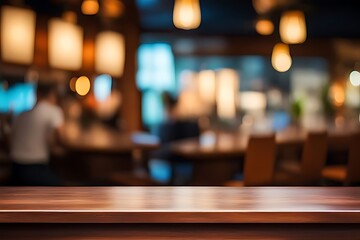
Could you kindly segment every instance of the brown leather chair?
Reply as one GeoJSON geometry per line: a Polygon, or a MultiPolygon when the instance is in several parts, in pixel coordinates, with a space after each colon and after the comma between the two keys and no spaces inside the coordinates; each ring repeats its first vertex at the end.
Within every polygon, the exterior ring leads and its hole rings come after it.
{"type": "Polygon", "coordinates": [[[326,160],[327,150],[327,132],[309,132],[303,147],[302,155],[300,163],[292,162],[285,164],[281,165],[280,170],[276,172],[274,179],[274,185],[315,185],[319,183],[321,179],[321,172],[326,160]]]}
{"type": "Polygon", "coordinates": [[[356,132],[350,136],[349,146],[348,163],[347,165],[339,165],[329,166],[325,167],[322,171],[322,175],[324,179],[342,183],[345,185],[350,185],[356,183],[360,183],[360,132],[356,132]]]}
{"type": "Polygon", "coordinates": [[[272,181],[275,162],[276,149],[275,136],[273,133],[268,135],[254,135],[250,137],[249,142],[247,148],[245,159],[244,173],[244,177],[243,181],[230,181],[225,184],[227,186],[260,186],[271,185],[272,181]]]}

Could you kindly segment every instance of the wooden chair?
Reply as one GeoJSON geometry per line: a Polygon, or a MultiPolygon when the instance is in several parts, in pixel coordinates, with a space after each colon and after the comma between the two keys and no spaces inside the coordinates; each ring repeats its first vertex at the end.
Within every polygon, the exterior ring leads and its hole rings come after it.
{"type": "Polygon", "coordinates": [[[275,136],[274,134],[269,134],[271,135],[255,136],[255,135],[250,137],[246,153],[244,167],[244,179],[241,181],[231,181],[224,184],[227,186],[258,186],[271,185],[272,181],[275,162],[276,149],[275,136]]]}
{"type": "Polygon", "coordinates": [[[319,183],[321,179],[321,171],[324,165],[326,160],[327,150],[327,132],[309,132],[306,139],[302,152],[302,155],[300,163],[293,162],[286,163],[280,166],[280,170],[275,174],[274,181],[274,185],[313,185],[319,183]]]}
{"type": "Polygon", "coordinates": [[[360,183],[360,132],[356,132],[350,136],[349,146],[348,163],[347,165],[339,165],[329,166],[325,167],[322,171],[322,177],[326,180],[330,180],[336,182],[340,182],[346,185],[350,185],[356,183],[360,183]]]}

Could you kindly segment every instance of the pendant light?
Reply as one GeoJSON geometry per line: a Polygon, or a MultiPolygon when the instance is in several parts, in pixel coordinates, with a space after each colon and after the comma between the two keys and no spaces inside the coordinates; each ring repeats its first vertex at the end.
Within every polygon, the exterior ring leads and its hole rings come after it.
{"type": "Polygon", "coordinates": [[[255,27],[257,32],[262,35],[270,35],[272,34],[274,30],[274,26],[272,22],[270,20],[264,19],[260,19],[256,22],[256,26],[255,27]]]}
{"type": "Polygon", "coordinates": [[[96,36],[95,43],[95,69],[98,73],[103,74],[108,74],[115,77],[121,77],[123,73],[125,61],[125,42],[124,37],[120,33],[109,31],[105,31],[100,33],[96,36]]]}
{"type": "Polygon", "coordinates": [[[173,16],[173,22],[176,28],[187,30],[199,28],[201,21],[201,13],[199,0],[176,0],[175,2],[173,16]]]}
{"type": "Polygon", "coordinates": [[[281,43],[279,43],[275,45],[273,49],[272,56],[271,60],[273,68],[279,72],[285,72],[289,70],[292,64],[292,60],[290,55],[289,46],[285,44],[281,43]]]}
{"type": "Polygon", "coordinates": [[[82,67],[83,44],[83,29],[79,26],[72,22],[68,22],[62,19],[55,18],[49,21],[49,62],[52,67],[67,70],[78,70],[82,67]]]}
{"type": "Polygon", "coordinates": [[[31,64],[33,60],[34,54],[35,32],[36,15],[34,11],[28,9],[24,9],[10,6],[3,6],[1,10],[1,57],[5,62],[9,62],[23,64],[31,64]]]}
{"type": "Polygon", "coordinates": [[[81,7],[81,10],[83,14],[88,15],[94,15],[98,13],[99,9],[99,4],[98,0],[83,0],[81,7]]]}
{"type": "Polygon", "coordinates": [[[282,14],[280,21],[280,33],[281,39],[284,43],[291,44],[299,44],[305,42],[307,34],[305,18],[304,13],[301,11],[287,11],[282,14]]]}

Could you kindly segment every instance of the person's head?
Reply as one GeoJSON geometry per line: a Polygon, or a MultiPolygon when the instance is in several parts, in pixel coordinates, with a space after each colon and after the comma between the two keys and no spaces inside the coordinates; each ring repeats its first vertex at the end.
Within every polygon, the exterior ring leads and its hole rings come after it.
{"type": "Polygon", "coordinates": [[[45,101],[49,102],[53,104],[56,104],[57,100],[57,94],[56,85],[52,83],[38,83],[37,88],[37,101],[45,101]]]}

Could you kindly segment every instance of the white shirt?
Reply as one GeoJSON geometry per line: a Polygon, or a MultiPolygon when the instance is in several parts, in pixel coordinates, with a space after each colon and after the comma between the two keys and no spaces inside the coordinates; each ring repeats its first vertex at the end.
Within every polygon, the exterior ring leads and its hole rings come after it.
{"type": "Polygon", "coordinates": [[[11,132],[11,156],[14,161],[21,164],[47,164],[49,157],[49,137],[54,133],[54,129],[61,126],[64,122],[63,111],[58,107],[46,102],[39,102],[31,111],[25,112],[19,115],[14,121],[11,132]]]}

